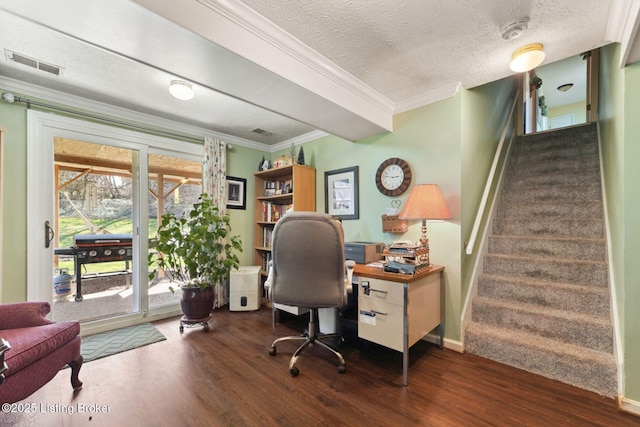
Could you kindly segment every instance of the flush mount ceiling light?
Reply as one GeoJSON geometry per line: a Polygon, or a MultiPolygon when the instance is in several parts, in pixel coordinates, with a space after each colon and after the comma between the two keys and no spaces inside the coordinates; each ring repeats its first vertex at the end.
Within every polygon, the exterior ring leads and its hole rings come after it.
{"type": "Polygon", "coordinates": [[[542,63],[545,57],[542,44],[536,43],[527,45],[515,51],[512,56],[512,60],[510,64],[510,69],[515,72],[525,72],[533,69],[542,63]]]}
{"type": "Polygon", "coordinates": [[[169,92],[176,98],[182,100],[189,100],[193,98],[194,94],[191,84],[185,81],[181,80],[174,80],[170,82],[169,92]]]}
{"type": "Polygon", "coordinates": [[[567,84],[563,84],[557,87],[557,90],[562,92],[566,92],[572,88],[573,87],[573,83],[565,83],[567,84]]]}

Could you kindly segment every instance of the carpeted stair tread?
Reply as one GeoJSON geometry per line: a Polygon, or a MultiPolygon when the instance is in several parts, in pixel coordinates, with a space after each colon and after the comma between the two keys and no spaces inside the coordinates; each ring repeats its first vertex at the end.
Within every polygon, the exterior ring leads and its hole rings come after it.
{"type": "Polygon", "coordinates": [[[515,204],[503,204],[497,215],[501,219],[528,219],[534,216],[538,219],[557,219],[590,220],[601,219],[603,215],[602,207],[598,204],[591,202],[565,202],[543,203],[525,203],[515,204]]]}
{"type": "Polygon", "coordinates": [[[552,160],[548,156],[542,160],[537,160],[528,154],[520,157],[514,157],[506,170],[507,176],[528,175],[555,173],[573,173],[588,169],[594,171],[599,169],[599,157],[596,150],[595,152],[586,154],[580,153],[576,156],[558,157],[552,160]]]}
{"type": "Polygon", "coordinates": [[[579,184],[572,186],[555,187],[545,186],[535,186],[527,188],[525,192],[523,189],[503,189],[501,195],[501,206],[506,204],[527,202],[532,203],[568,202],[575,201],[592,202],[601,203],[601,192],[600,183],[592,183],[590,184],[579,184]]]}
{"type": "Polygon", "coordinates": [[[586,219],[582,220],[570,219],[539,219],[495,219],[493,223],[493,233],[499,235],[535,236],[590,238],[604,238],[604,228],[602,220],[598,220],[586,219]]]}
{"type": "Polygon", "coordinates": [[[610,317],[610,300],[608,288],[563,283],[508,276],[503,276],[483,273],[479,276],[478,289],[478,296],[508,300],[509,299],[525,303],[534,304],[559,310],[590,314],[602,317],[610,317]]]}
{"type": "Polygon", "coordinates": [[[552,237],[499,235],[491,235],[489,238],[489,252],[496,254],[515,254],[533,256],[541,258],[547,257],[599,261],[606,261],[607,249],[605,239],[595,238],[552,237]]]}
{"type": "Polygon", "coordinates": [[[534,333],[542,337],[549,338],[597,350],[609,352],[613,352],[613,337],[610,319],[587,314],[555,309],[533,304],[517,302],[512,300],[489,298],[480,296],[473,299],[473,322],[534,333]]]}
{"type": "Polygon", "coordinates": [[[604,396],[616,396],[616,363],[612,354],[566,343],[517,330],[498,328],[473,322],[466,328],[465,343],[466,352],[491,359],[505,364],[569,384],[592,391],[604,396]]]}
{"type": "Polygon", "coordinates": [[[595,184],[600,182],[600,177],[594,173],[598,169],[590,170],[587,169],[574,172],[564,172],[540,174],[533,175],[515,176],[511,177],[505,184],[505,189],[524,189],[532,187],[557,185],[571,187],[587,184],[595,184]]]}
{"type": "Polygon", "coordinates": [[[555,259],[513,255],[497,254],[487,254],[484,258],[484,272],[492,274],[505,275],[565,283],[569,282],[582,285],[608,287],[608,270],[606,262],[596,261],[555,259]]]}

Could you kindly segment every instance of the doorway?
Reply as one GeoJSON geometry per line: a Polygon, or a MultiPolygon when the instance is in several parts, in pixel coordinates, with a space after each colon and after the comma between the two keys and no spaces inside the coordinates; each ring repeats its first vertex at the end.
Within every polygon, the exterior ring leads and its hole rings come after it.
{"type": "Polygon", "coordinates": [[[84,333],[92,333],[180,314],[178,296],[171,293],[166,285],[149,282],[147,261],[161,210],[168,208],[189,210],[193,196],[201,192],[202,145],[173,140],[41,112],[28,111],[27,169],[28,177],[27,300],[49,301],[52,305],[52,318],[57,321],[76,319],[81,321],[84,333]]]}

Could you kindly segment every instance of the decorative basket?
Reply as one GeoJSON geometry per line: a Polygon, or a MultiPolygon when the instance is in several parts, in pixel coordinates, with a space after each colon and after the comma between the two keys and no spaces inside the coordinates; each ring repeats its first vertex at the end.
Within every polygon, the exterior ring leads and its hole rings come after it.
{"type": "Polygon", "coordinates": [[[394,233],[405,233],[408,229],[408,220],[402,220],[398,219],[398,215],[393,216],[389,216],[383,213],[382,218],[382,228],[383,232],[394,233]]]}

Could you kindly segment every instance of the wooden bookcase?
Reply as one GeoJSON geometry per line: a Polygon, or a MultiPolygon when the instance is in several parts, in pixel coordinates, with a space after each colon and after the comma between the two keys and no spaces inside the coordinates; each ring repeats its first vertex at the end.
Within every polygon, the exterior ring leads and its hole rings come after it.
{"type": "Polygon", "coordinates": [[[268,272],[265,268],[271,255],[270,242],[270,235],[279,217],[284,214],[289,207],[293,207],[294,211],[316,211],[315,199],[316,189],[315,168],[309,166],[295,164],[258,172],[254,174],[255,184],[254,189],[255,193],[254,208],[254,265],[262,265],[261,274],[264,281],[268,272]],[[271,190],[267,196],[267,189],[271,190]]]}

